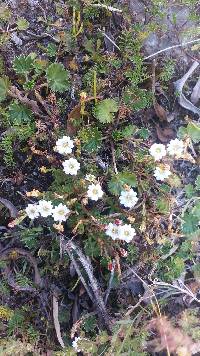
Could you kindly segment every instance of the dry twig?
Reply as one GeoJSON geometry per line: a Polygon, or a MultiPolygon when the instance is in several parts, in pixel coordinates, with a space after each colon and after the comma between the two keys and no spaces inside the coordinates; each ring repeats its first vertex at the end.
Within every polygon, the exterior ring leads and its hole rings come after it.
{"type": "MultiPolygon", "coordinates": [[[[85,256],[81,250],[75,243],[70,240],[71,241],[64,243],[63,241],[63,250],[65,250],[71,259],[73,254],[73,257],[75,262],[74,267],[77,268],[77,261],[75,261],[74,255],[74,253],[87,274],[89,280],[91,291],[90,293],[89,288],[88,285],[86,289],[86,290],[91,300],[97,305],[98,311],[99,316],[108,331],[110,331],[110,322],[104,301],[103,300],[99,286],[97,281],[93,273],[93,268],[91,263],[88,257],[85,256]]],[[[80,278],[84,279],[81,272],[80,273],[80,269],[78,266],[77,273],[80,278]]],[[[85,287],[86,283],[86,281],[84,285],[85,287]]]]}
{"type": "Polygon", "coordinates": [[[53,292],[53,319],[56,332],[57,338],[62,348],[66,347],[65,346],[61,335],[59,319],[58,318],[58,300],[57,296],[55,292],[53,292]]]}

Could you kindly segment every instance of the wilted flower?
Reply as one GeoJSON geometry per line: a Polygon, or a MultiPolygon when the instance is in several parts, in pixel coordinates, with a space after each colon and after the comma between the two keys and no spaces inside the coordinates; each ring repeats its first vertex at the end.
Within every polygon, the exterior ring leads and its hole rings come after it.
{"type": "Polygon", "coordinates": [[[157,166],[154,171],[154,175],[157,181],[158,180],[163,181],[168,178],[171,174],[170,167],[169,165],[159,165],[161,166],[157,166]]]}
{"type": "Polygon", "coordinates": [[[151,155],[152,155],[155,160],[159,160],[165,156],[166,156],[166,150],[164,145],[163,144],[159,144],[155,143],[150,147],[149,151],[151,155]]]}
{"type": "Polygon", "coordinates": [[[52,214],[53,207],[51,201],[41,200],[40,199],[38,206],[38,210],[42,217],[46,217],[52,214]]]}
{"type": "Polygon", "coordinates": [[[67,218],[69,213],[70,213],[70,211],[67,206],[62,204],[61,202],[60,204],[53,209],[53,212],[52,210],[54,220],[59,222],[66,221],[67,218]]]}
{"type": "Polygon", "coordinates": [[[44,166],[43,166],[39,168],[40,172],[43,173],[47,173],[48,172],[48,168],[44,166]]]}
{"type": "Polygon", "coordinates": [[[33,220],[33,219],[38,218],[39,215],[38,206],[37,204],[28,204],[28,205],[25,210],[28,217],[33,220]]]}
{"type": "Polygon", "coordinates": [[[92,200],[98,201],[97,200],[101,198],[102,198],[103,194],[103,192],[101,188],[100,184],[92,184],[88,186],[87,196],[92,200]]]}
{"type": "Polygon", "coordinates": [[[105,233],[114,240],[119,239],[119,226],[115,225],[117,224],[109,223],[106,228],[106,229],[105,233]]]}
{"type": "Polygon", "coordinates": [[[86,100],[87,96],[87,93],[85,92],[81,92],[80,94],[80,98],[82,101],[86,100]]]}
{"type": "Polygon", "coordinates": [[[42,195],[43,193],[42,194],[39,190],[33,189],[32,191],[28,192],[26,192],[26,196],[29,197],[38,197],[42,195]]]}
{"type": "Polygon", "coordinates": [[[80,164],[75,158],[71,158],[67,160],[66,160],[62,163],[64,168],[63,168],[65,173],[68,174],[73,175],[77,175],[77,173],[80,168],[80,164]]]}
{"type": "Polygon", "coordinates": [[[64,226],[60,223],[56,224],[53,224],[53,226],[56,230],[60,232],[64,232],[64,226]]]}
{"type": "Polygon", "coordinates": [[[126,241],[128,244],[131,241],[136,234],[136,232],[134,228],[129,224],[127,224],[119,226],[119,239],[126,241]]]}
{"type": "Polygon", "coordinates": [[[170,142],[167,147],[167,152],[172,156],[181,157],[184,151],[184,142],[182,140],[178,140],[177,138],[175,139],[170,141],[170,142]]]}
{"type": "Polygon", "coordinates": [[[73,146],[74,148],[74,144],[73,142],[69,136],[63,136],[63,137],[57,140],[56,143],[55,150],[61,154],[70,154],[72,151],[73,146]]]}
{"type": "Polygon", "coordinates": [[[133,208],[136,204],[138,200],[137,193],[131,188],[132,189],[122,191],[120,197],[119,196],[120,204],[121,204],[128,208],[133,208]]]}

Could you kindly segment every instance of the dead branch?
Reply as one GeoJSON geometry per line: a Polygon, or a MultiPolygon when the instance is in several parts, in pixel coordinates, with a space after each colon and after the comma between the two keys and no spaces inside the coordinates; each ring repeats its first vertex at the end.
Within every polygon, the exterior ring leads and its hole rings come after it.
{"type": "Polygon", "coordinates": [[[21,91],[14,86],[11,86],[9,90],[8,91],[8,95],[15,99],[19,100],[21,104],[25,105],[26,106],[31,109],[32,112],[38,117],[42,118],[47,119],[47,116],[44,115],[40,109],[36,101],[32,100],[28,98],[26,97],[28,96],[23,95],[21,91]]]}
{"type": "Polygon", "coordinates": [[[14,205],[8,200],[0,197],[0,203],[4,205],[9,211],[10,212],[10,216],[13,218],[16,218],[18,214],[18,211],[14,205]]]}
{"type": "MultiPolygon", "coordinates": [[[[69,257],[72,256],[72,250],[77,256],[79,261],[87,274],[92,292],[88,294],[91,300],[94,301],[97,306],[98,310],[98,313],[100,318],[107,329],[109,332],[111,329],[110,322],[106,308],[105,304],[103,300],[99,286],[97,281],[93,273],[93,268],[89,258],[85,256],[79,247],[75,245],[75,243],[70,240],[69,242],[63,243],[64,244],[63,249],[68,253],[69,257]]],[[[88,286],[86,290],[88,293],[88,286]]]]}

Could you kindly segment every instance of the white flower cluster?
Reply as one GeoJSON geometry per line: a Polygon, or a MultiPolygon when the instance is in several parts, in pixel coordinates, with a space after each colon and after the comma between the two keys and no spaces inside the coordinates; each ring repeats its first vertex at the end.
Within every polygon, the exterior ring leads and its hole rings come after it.
{"type": "MultiPolygon", "coordinates": [[[[63,137],[57,140],[56,143],[54,150],[63,155],[71,154],[74,146],[74,143],[72,139],[68,136],[63,136],[63,137]]],[[[69,158],[62,163],[64,172],[67,174],[72,175],[77,175],[77,173],[80,168],[80,163],[74,158],[69,158]]]]}
{"type": "Polygon", "coordinates": [[[45,217],[52,216],[54,220],[61,223],[61,222],[66,221],[67,218],[70,212],[70,211],[67,206],[61,203],[57,206],[53,207],[51,201],[42,200],[37,204],[28,204],[27,208],[25,210],[28,217],[33,220],[34,219],[39,217],[40,216],[45,217]]]}
{"type": "Polygon", "coordinates": [[[75,337],[74,341],[72,342],[72,346],[75,350],[77,352],[81,352],[80,347],[79,349],[78,342],[83,339],[80,337],[75,337]]]}
{"type": "Polygon", "coordinates": [[[175,158],[179,158],[183,155],[184,151],[184,143],[182,140],[174,139],[175,140],[171,140],[167,146],[167,150],[166,148],[163,144],[159,144],[155,143],[151,146],[149,151],[152,156],[154,157],[155,161],[158,161],[167,155],[167,152],[170,156],[174,156],[175,158]]]}
{"type": "MultiPolygon", "coordinates": [[[[170,141],[166,148],[163,144],[159,144],[155,143],[150,147],[149,151],[150,153],[153,157],[155,161],[159,161],[160,160],[168,154],[175,157],[175,158],[179,158],[183,155],[185,146],[184,147],[184,142],[181,140],[175,139],[170,141]]],[[[161,164],[157,166],[156,167],[154,171],[154,175],[157,180],[163,181],[169,177],[171,175],[170,166],[166,164],[161,164]]]]}
{"type": "Polygon", "coordinates": [[[114,223],[110,223],[107,225],[106,232],[105,230],[106,235],[110,237],[114,240],[122,240],[127,242],[128,243],[131,241],[136,234],[136,232],[134,228],[129,224],[123,224],[125,225],[120,224],[120,225],[114,223]]]}

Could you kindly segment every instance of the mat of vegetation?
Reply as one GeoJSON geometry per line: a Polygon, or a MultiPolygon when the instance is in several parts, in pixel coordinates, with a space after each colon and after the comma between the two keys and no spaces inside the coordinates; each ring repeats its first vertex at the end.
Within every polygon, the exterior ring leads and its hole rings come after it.
{"type": "Polygon", "coordinates": [[[100,2],[93,0],[10,0],[0,2],[0,273],[0,328],[1,334],[0,355],[103,355],[107,356],[118,355],[173,355],[186,356],[200,354],[200,121],[200,55],[200,8],[198,0],[104,0],[100,2]]]}

